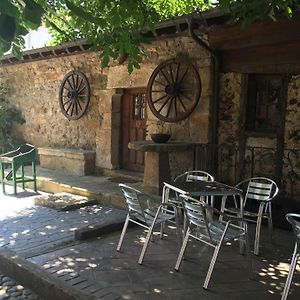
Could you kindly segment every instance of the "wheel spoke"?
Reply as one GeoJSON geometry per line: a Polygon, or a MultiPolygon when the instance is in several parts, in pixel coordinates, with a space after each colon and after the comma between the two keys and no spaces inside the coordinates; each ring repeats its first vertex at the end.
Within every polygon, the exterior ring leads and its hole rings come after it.
{"type": "Polygon", "coordinates": [[[70,115],[73,116],[74,106],[74,104],[72,102],[72,106],[70,115]]]}
{"type": "Polygon", "coordinates": [[[83,110],[81,105],[79,100],[77,103],[80,109],[81,112],[83,110]]]}
{"type": "Polygon", "coordinates": [[[166,94],[161,97],[153,101],[153,105],[154,104],[166,97],[168,97],[170,96],[166,94]]]}
{"type": "Polygon", "coordinates": [[[184,110],[185,111],[187,111],[187,109],[184,104],[182,99],[181,98],[179,94],[178,97],[180,103],[184,110]]]}
{"type": "Polygon", "coordinates": [[[168,83],[169,85],[171,83],[169,79],[167,77],[163,70],[160,71],[161,73],[168,83]]]}
{"type": "Polygon", "coordinates": [[[189,97],[185,94],[182,94],[183,97],[192,102],[195,101],[193,99],[189,97]]]}
{"type": "Polygon", "coordinates": [[[75,104],[75,114],[78,115],[78,106],[76,101],[75,104]]]}
{"type": "Polygon", "coordinates": [[[67,115],[72,105],[72,101],[66,110],[67,115]]]}
{"type": "Polygon", "coordinates": [[[177,97],[175,96],[174,102],[175,116],[176,118],[178,114],[177,105],[177,97]]]}
{"type": "Polygon", "coordinates": [[[188,67],[187,67],[184,73],[178,83],[181,84],[187,73],[189,69],[188,67]]]}
{"type": "Polygon", "coordinates": [[[169,95],[168,97],[164,103],[160,108],[158,111],[160,113],[162,110],[164,108],[171,98],[169,95]]]}
{"type": "Polygon", "coordinates": [[[180,69],[180,65],[178,62],[176,72],[175,82],[178,82],[179,71],[180,69]]]}
{"type": "Polygon", "coordinates": [[[85,88],[86,90],[86,88],[85,84],[79,91],[78,89],[78,94],[80,94],[85,88]]]}
{"type": "Polygon", "coordinates": [[[67,100],[67,101],[63,103],[63,107],[64,106],[72,100],[70,99],[67,100]]]}
{"type": "Polygon", "coordinates": [[[75,89],[76,89],[75,76],[76,75],[72,75],[72,80],[74,88],[75,89]]]}
{"type": "Polygon", "coordinates": [[[72,91],[72,89],[68,88],[65,86],[63,88],[69,91],[72,91]]]}
{"type": "Polygon", "coordinates": [[[68,77],[67,81],[69,85],[69,87],[72,89],[70,90],[74,89],[74,88],[71,83],[68,77]]]}
{"type": "Polygon", "coordinates": [[[170,117],[169,116],[172,106],[174,98],[174,97],[175,96],[171,97],[169,104],[169,105],[166,117],[170,117]]]}
{"type": "Polygon", "coordinates": [[[172,83],[174,83],[174,79],[173,75],[172,68],[171,64],[169,64],[169,69],[171,76],[172,83]]]}
{"type": "Polygon", "coordinates": [[[163,83],[159,81],[156,79],[153,81],[163,86],[165,86],[165,83],[163,83]]]}

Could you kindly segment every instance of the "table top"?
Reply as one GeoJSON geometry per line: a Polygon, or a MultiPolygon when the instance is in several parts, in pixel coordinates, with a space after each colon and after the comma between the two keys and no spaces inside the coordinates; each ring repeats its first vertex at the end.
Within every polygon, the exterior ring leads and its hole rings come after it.
{"type": "Polygon", "coordinates": [[[142,140],[144,141],[139,141],[129,142],[128,147],[129,149],[142,151],[149,152],[168,152],[183,151],[192,149],[193,145],[193,143],[186,142],[180,141],[169,141],[166,143],[156,143],[150,140],[142,140]]]}
{"type": "Polygon", "coordinates": [[[204,196],[217,196],[242,195],[242,190],[236,188],[219,182],[213,181],[214,182],[202,181],[198,180],[196,181],[185,181],[169,182],[165,182],[164,184],[177,192],[187,194],[193,197],[204,196]]]}

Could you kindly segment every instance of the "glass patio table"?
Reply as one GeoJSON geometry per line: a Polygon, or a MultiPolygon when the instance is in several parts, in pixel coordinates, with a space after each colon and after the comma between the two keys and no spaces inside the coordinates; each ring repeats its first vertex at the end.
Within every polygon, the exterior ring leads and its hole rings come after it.
{"type": "MultiPolygon", "coordinates": [[[[199,198],[204,200],[207,197],[221,196],[222,200],[227,198],[229,196],[238,196],[240,199],[240,218],[243,218],[244,200],[243,191],[234,187],[215,181],[211,182],[197,180],[195,181],[184,181],[168,182],[164,182],[164,193],[170,193],[166,190],[171,190],[179,194],[183,194],[195,198],[199,198]]],[[[240,242],[240,252],[243,253],[244,251],[242,242],[240,242]]],[[[164,201],[168,201],[167,197],[163,197],[164,201]]],[[[242,227],[244,222],[239,222],[242,227]]]]}
{"type": "Polygon", "coordinates": [[[243,215],[243,203],[244,199],[242,190],[236,188],[216,181],[211,182],[198,180],[193,181],[184,181],[168,182],[164,182],[164,185],[168,188],[180,194],[184,194],[193,197],[199,197],[218,196],[222,196],[222,198],[226,198],[229,196],[239,196],[240,200],[241,216],[243,215]]]}

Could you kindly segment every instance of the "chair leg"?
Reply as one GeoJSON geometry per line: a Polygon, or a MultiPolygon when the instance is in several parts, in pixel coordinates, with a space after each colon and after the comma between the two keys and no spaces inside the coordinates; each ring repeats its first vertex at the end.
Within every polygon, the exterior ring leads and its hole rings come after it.
{"type": "Polygon", "coordinates": [[[117,247],[117,251],[120,251],[123,241],[125,234],[129,223],[129,219],[130,217],[128,213],[122,230],[122,231],[117,247]]]}
{"type": "MultiPolygon", "coordinates": [[[[220,208],[221,213],[224,213],[225,209],[226,201],[227,197],[225,196],[222,197],[221,206],[221,210],[220,208]]],[[[220,223],[221,222],[223,221],[223,216],[224,215],[220,214],[219,219],[220,223]]]]}
{"type": "Polygon", "coordinates": [[[268,225],[269,235],[270,241],[272,244],[273,240],[273,229],[272,214],[271,203],[269,203],[268,208],[268,225]]]}
{"type": "Polygon", "coordinates": [[[218,244],[215,248],[211,261],[207,274],[205,280],[203,287],[205,289],[207,289],[209,283],[213,270],[214,266],[216,262],[219,251],[225,236],[229,225],[230,224],[228,221],[227,223],[224,230],[221,238],[218,244]]]}
{"type": "Polygon", "coordinates": [[[281,300],[286,300],[288,296],[290,288],[292,281],[293,276],[297,263],[298,257],[299,259],[299,255],[297,252],[297,242],[295,245],[295,249],[293,254],[291,264],[290,266],[288,275],[284,289],[281,300]]]}
{"type": "Polygon", "coordinates": [[[263,205],[260,205],[258,215],[256,227],[255,240],[254,250],[254,254],[257,255],[259,254],[259,246],[260,234],[262,219],[263,209],[263,205]]]}
{"type": "Polygon", "coordinates": [[[178,271],[183,258],[184,252],[185,252],[188,241],[189,240],[190,228],[188,228],[186,232],[186,234],[181,247],[177,261],[176,260],[175,270],[178,271]]]}
{"type": "Polygon", "coordinates": [[[244,237],[245,241],[245,245],[247,258],[249,270],[249,278],[252,278],[253,276],[253,269],[251,255],[250,244],[248,228],[248,224],[246,222],[244,225],[245,231],[245,235],[244,237]]]}
{"type": "Polygon", "coordinates": [[[156,221],[161,211],[162,207],[163,206],[160,206],[157,211],[152,223],[148,231],[146,238],[145,243],[142,249],[138,262],[140,264],[142,264],[143,260],[149,244],[156,221]]]}

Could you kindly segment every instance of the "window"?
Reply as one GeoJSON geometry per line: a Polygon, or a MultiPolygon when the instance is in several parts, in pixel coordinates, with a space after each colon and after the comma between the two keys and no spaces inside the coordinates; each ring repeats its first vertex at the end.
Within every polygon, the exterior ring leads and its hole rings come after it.
{"type": "Polygon", "coordinates": [[[246,105],[246,131],[276,133],[279,128],[281,120],[282,102],[283,78],[278,75],[249,75],[246,105]]]}
{"type": "Polygon", "coordinates": [[[133,104],[134,111],[133,116],[135,120],[143,120],[145,119],[145,115],[146,103],[145,94],[138,94],[134,97],[133,102],[134,100],[134,106],[133,104]]]}

